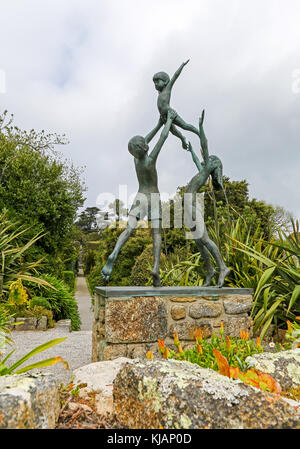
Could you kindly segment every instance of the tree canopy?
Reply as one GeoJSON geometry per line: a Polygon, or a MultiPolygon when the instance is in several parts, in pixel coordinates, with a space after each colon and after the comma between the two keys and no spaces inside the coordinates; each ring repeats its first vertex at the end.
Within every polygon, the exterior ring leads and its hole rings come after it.
{"type": "Polygon", "coordinates": [[[81,170],[74,167],[70,161],[64,161],[59,153],[54,149],[55,145],[68,143],[65,137],[54,134],[47,134],[43,131],[39,132],[32,130],[28,132],[13,125],[13,116],[8,117],[6,110],[0,117],[0,210],[7,209],[9,214],[32,227],[36,231],[42,231],[47,234],[39,241],[39,245],[48,253],[54,254],[62,248],[65,243],[70,241],[77,210],[84,202],[84,188],[81,178],[81,170]]]}

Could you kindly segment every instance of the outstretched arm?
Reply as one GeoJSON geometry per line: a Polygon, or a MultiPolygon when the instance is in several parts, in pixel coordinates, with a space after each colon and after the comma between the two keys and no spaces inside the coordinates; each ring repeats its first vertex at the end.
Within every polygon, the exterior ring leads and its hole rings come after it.
{"type": "Polygon", "coordinates": [[[149,132],[145,138],[145,142],[148,144],[153,138],[159,130],[162,127],[163,123],[161,119],[162,118],[160,118],[157,125],[156,126],[153,130],[149,132]]]}
{"type": "Polygon", "coordinates": [[[184,67],[189,61],[188,59],[187,61],[181,64],[181,65],[174,74],[169,83],[168,84],[171,89],[173,87],[173,85],[181,73],[184,67]]]}
{"type": "Polygon", "coordinates": [[[204,158],[204,163],[207,164],[209,160],[208,146],[208,142],[204,132],[203,125],[205,113],[205,109],[204,111],[203,109],[201,118],[199,120],[200,141],[201,145],[203,160],[204,158]]]}
{"type": "Polygon", "coordinates": [[[170,108],[168,111],[168,114],[167,121],[162,131],[158,142],[157,143],[149,156],[151,158],[155,161],[163,145],[167,138],[173,121],[177,115],[177,114],[174,110],[170,108]]]}
{"type": "Polygon", "coordinates": [[[190,152],[192,156],[193,161],[197,167],[197,168],[199,171],[199,173],[202,169],[203,171],[203,166],[201,164],[199,159],[195,153],[190,142],[189,141],[188,148],[187,150],[190,151],[190,152]]]}

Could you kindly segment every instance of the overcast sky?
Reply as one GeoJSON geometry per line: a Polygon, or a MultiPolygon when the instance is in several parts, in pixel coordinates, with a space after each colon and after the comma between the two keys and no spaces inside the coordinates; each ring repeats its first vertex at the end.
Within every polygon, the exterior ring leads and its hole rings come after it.
{"type": "MultiPolygon", "coordinates": [[[[183,61],[191,59],[173,88],[171,105],[185,121],[196,125],[202,109],[206,110],[205,130],[209,141],[209,153],[218,155],[223,160],[224,174],[234,180],[246,179],[250,185],[250,196],[285,208],[300,218],[299,185],[300,161],[300,4],[298,0],[120,0],[0,0],[0,70],[5,71],[6,93],[0,93],[0,107],[15,114],[15,123],[21,127],[67,134],[71,144],[61,148],[66,157],[71,158],[77,166],[86,166],[84,176],[88,189],[85,206],[95,206],[98,194],[109,191],[117,196],[119,184],[127,184],[129,195],[138,190],[132,157],[127,150],[128,139],[137,134],[146,135],[158,121],[157,96],[152,79],[154,72],[165,71],[172,75],[183,61]]],[[[157,163],[160,191],[173,194],[178,186],[186,185],[196,171],[189,153],[183,151],[179,140],[171,135],[162,150],[157,163]]],[[[184,132],[197,149],[198,141],[194,135],[184,132]]]]}

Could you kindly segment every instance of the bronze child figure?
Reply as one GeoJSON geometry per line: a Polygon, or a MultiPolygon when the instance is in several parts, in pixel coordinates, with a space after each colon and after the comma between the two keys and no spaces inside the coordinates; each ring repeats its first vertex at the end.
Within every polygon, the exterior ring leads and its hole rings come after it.
{"type": "Polygon", "coordinates": [[[219,271],[219,275],[217,283],[217,287],[223,287],[226,276],[230,273],[230,269],[225,264],[217,246],[209,237],[205,226],[203,214],[196,200],[196,195],[211,175],[213,186],[216,190],[223,189],[222,178],[222,161],[216,156],[209,156],[207,140],[203,128],[204,110],[199,123],[199,130],[200,140],[204,162],[200,162],[189,142],[188,151],[190,151],[194,162],[199,172],[190,181],[185,191],[185,194],[191,194],[193,200],[185,205],[188,222],[186,224],[191,230],[192,235],[197,247],[203,258],[207,274],[203,286],[207,286],[211,285],[211,281],[215,273],[210,261],[210,254],[214,259],[219,271]]]}
{"type": "MultiPolygon", "coordinates": [[[[167,73],[163,72],[159,72],[154,75],[153,78],[156,90],[159,92],[158,97],[157,104],[160,115],[160,119],[156,128],[155,127],[156,133],[162,125],[166,123],[168,113],[172,89],[175,82],[181,73],[184,67],[189,61],[182,63],[178,70],[174,74],[171,79],[167,73]]],[[[199,131],[192,125],[186,123],[178,114],[173,122],[170,130],[172,134],[179,138],[181,140],[183,149],[187,149],[188,145],[186,139],[176,127],[175,125],[185,130],[193,132],[199,136],[199,131]]]]}
{"type": "Polygon", "coordinates": [[[167,138],[171,127],[176,115],[174,110],[169,109],[167,113],[167,119],[157,144],[148,156],[149,145],[148,144],[155,134],[152,130],[145,138],[141,136],[136,136],[131,139],[128,144],[128,150],[133,155],[139,186],[138,192],[129,213],[128,223],[126,228],[121,234],[118,239],[114,249],[102,270],[103,279],[108,282],[116,259],[121,249],[130,237],[137,226],[139,220],[148,215],[148,219],[151,220],[153,246],[154,264],[152,273],[153,281],[153,286],[158,287],[161,285],[159,267],[161,248],[161,224],[162,218],[160,197],[158,187],[158,183],[156,165],[157,158],[163,145],[167,138]]]}

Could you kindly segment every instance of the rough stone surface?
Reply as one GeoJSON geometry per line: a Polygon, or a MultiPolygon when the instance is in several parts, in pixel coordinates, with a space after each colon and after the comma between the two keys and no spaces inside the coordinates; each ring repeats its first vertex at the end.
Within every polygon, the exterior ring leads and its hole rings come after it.
{"type": "Polygon", "coordinates": [[[252,296],[250,295],[236,295],[234,296],[230,296],[230,298],[224,297],[220,297],[220,299],[224,299],[223,302],[226,314],[233,314],[246,313],[251,311],[252,303],[252,296]]]}
{"type": "Polygon", "coordinates": [[[0,428],[5,429],[51,429],[55,428],[59,413],[60,407],[58,389],[55,377],[51,374],[24,374],[20,375],[0,376],[0,428]]]}
{"type": "Polygon", "coordinates": [[[169,337],[173,339],[174,331],[178,331],[178,336],[180,340],[190,340],[194,341],[195,340],[194,333],[196,330],[200,328],[202,330],[204,338],[209,337],[212,335],[212,328],[210,324],[208,323],[204,323],[200,321],[196,322],[195,321],[191,322],[186,321],[182,322],[179,322],[175,324],[171,325],[169,332],[169,337]]]}
{"type": "Polygon", "coordinates": [[[37,323],[37,319],[34,317],[17,317],[16,319],[16,323],[17,322],[23,323],[16,326],[15,325],[15,330],[20,331],[34,330],[36,327],[37,323]]]}
{"type": "MultiPolygon", "coordinates": [[[[252,322],[246,311],[252,298],[248,289],[214,289],[207,288],[207,293],[199,292],[185,288],[186,293],[172,296],[158,292],[157,296],[145,296],[143,292],[140,296],[121,296],[127,292],[135,289],[130,287],[119,296],[102,296],[96,293],[95,304],[95,320],[93,326],[92,361],[110,360],[120,356],[133,358],[137,357],[144,357],[149,346],[163,338],[168,346],[173,342],[174,330],[178,331],[179,337],[183,343],[194,343],[194,333],[197,328],[201,328],[205,337],[209,338],[212,334],[212,330],[219,336],[221,323],[227,323],[225,331],[228,336],[239,337],[241,330],[252,332],[252,322]],[[237,313],[226,313],[223,305],[224,301],[228,311],[237,313]]],[[[120,294],[119,288],[108,288],[113,293],[120,294]]],[[[169,292],[169,288],[164,288],[165,293],[169,292]]],[[[141,291],[148,290],[145,286],[141,291]]]]}
{"type": "Polygon", "coordinates": [[[189,313],[190,317],[197,319],[202,318],[213,317],[217,317],[222,314],[222,309],[221,304],[215,303],[210,303],[206,301],[201,301],[203,302],[198,302],[189,307],[189,313]]]}
{"type": "Polygon", "coordinates": [[[147,342],[154,341],[165,338],[167,330],[167,314],[164,302],[161,298],[153,297],[138,297],[127,300],[120,300],[108,301],[106,305],[105,319],[106,329],[106,341],[112,343],[135,342],[147,342]]]}
{"type": "Polygon", "coordinates": [[[111,344],[113,345],[108,345],[103,348],[103,355],[102,359],[105,361],[112,360],[119,357],[126,357],[127,353],[127,345],[125,344],[117,344],[119,345],[111,344]]]}
{"type": "Polygon", "coordinates": [[[276,353],[266,353],[256,354],[250,357],[247,357],[246,362],[249,367],[254,367],[259,370],[268,373],[279,382],[283,390],[287,390],[300,387],[300,349],[293,349],[295,350],[284,351],[276,353]]]}
{"type": "Polygon", "coordinates": [[[64,329],[70,332],[72,331],[71,325],[71,321],[70,319],[66,319],[64,320],[60,320],[56,322],[55,327],[58,328],[64,329]]]}
{"type": "Polygon", "coordinates": [[[42,316],[37,322],[36,329],[39,330],[46,330],[47,328],[47,318],[46,316],[42,316]]]}
{"type": "Polygon", "coordinates": [[[174,305],[171,309],[171,316],[174,320],[178,320],[183,319],[186,317],[186,312],[185,307],[178,305],[174,305]]]}
{"type": "Polygon", "coordinates": [[[193,302],[197,301],[197,298],[195,297],[182,297],[184,296],[180,297],[180,296],[178,297],[168,297],[169,300],[173,302],[185,303],[186,302],[193,302]]]}
{"type": "Polygon", "coordinates": [[[240,330],[244,331],[249,332],[250,336],[252,336],[253,324],[252,320],[250,317],[244,316],[245,317],[241,316],[238,317],[234,316],[230,316],[226,318],[225,323],[225,334],[234,337],[240,337],[240,330]]]}
{"type": "Polygon", "coordinates": [[[136,360],[132,363],[125,364],[118,373],[115,379],[113,388],[114,408],[117,419],[128,428],[132,428],[197,429],[267,429],[300,428],[300,418],[295,409],[279,396],[262,392],[237,380],[230,379],[209,369],[204,369],[194,364],[172,360],[164,361],[149,360],[145,361],[136,360]]]}
{"type": "Polygon", "coordinates": [[[130,362],[129,358],[120,357],[112,361],[105,361],[88,364],[74,371],[74,382],[75,386],[78,385],[86,384],[86,386],[79,389],[79,396],[88,399],[92,399],[96,407],[97,413],[100,415],[113,412],[113,397],[112,393],[113,387],[113,382],[118,372],[124,364],[130,362]]]}

